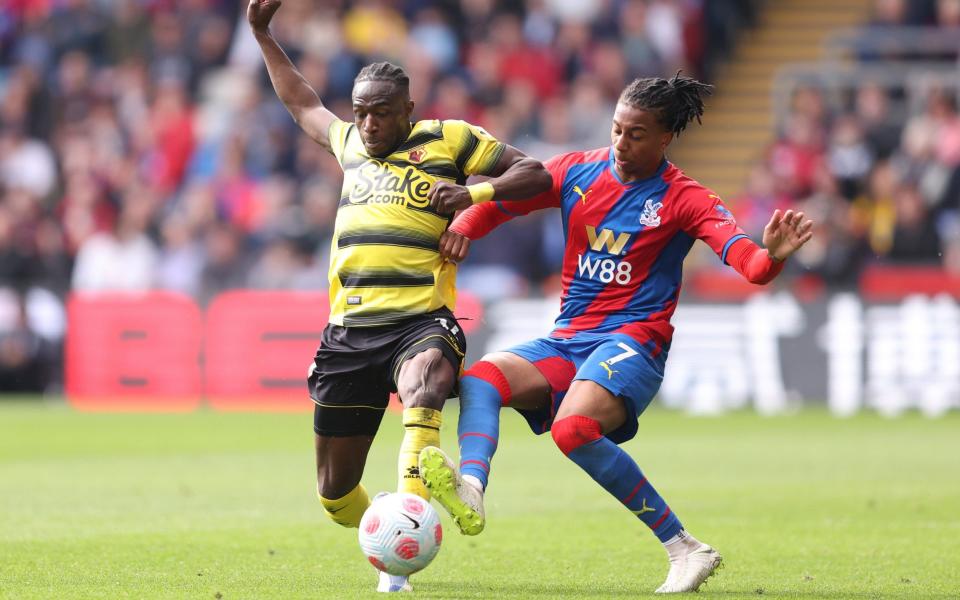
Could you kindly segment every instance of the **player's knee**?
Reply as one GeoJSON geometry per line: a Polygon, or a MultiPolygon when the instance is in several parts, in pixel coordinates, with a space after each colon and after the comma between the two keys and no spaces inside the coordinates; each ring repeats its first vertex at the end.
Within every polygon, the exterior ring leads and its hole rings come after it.
{"type": "Polygon", "coordinates": [[[343,463],[335,460],[329,456],[318,456],[316,475],[317,487],[317,493],[323,498],[339,498],[345,496],[359,484],[362,472],[343,463]]]}
{"type": "Polygon", "coordinates": [[[319,496],[325,498],[339,498],[349,492],[352,486],[348,485],[346,481],[338,481],[338,478],[329,475],[321,470],[318,470],[317,477],[317,484],[316,489],[319,496]]]}
{"type": "Polygon", "coordinates": [[[397,384],[398,395],[405,408],[419,407],[440,409],[453,386],[454,375],[452,367],[444,357],[441,351],[434,348],[430,348],[416,355],[403,364],[397,384]]]}
{"type": "Polygon", "coordinates": [[[590,443],[599,439],[603,436],[600,423],[594,419],[580,415],[573,415],[554,422],[551,428],[552,437],[559,449],[566,455],[586,444],[590,443]]]}
{"type": "MultiPolygon", "coordinates": [[[[463,378],[474,378],[490,385],[496,390],[500,397],[500,401],[501,405],[508,405],[512,397],[510,385],[508,380],[496,363],[489,359],[494,355],[486,355],[479,361],[475,363],[463,374],[463,378]]],[[[464,380],[460,386],[470,386],[469,380],[464,380]]]]}

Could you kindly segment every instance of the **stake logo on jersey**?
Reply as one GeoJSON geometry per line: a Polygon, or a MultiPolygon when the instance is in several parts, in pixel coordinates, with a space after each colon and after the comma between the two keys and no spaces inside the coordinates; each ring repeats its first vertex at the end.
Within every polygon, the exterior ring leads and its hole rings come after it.
{"type": "Polygon", "coordinates": [[[412,316],[445,307],[454,310],[456,265],[439,258],[439,238],[447,228],[449,217],[435,212],[429,204],[429,192],[439,179],[463,184],[469,175],[490,173],[506,147],[481,129],[461,121],[422,121],[414,124],[408,137],[390,156],[375,158],[368,156],[354,124],[336,120],[328,130],[331,149],[344,170],[344,180],[332,243],[329,275],[331,312],[329,321],[333,324],[351,326],[375,326],[391,324],[412,316]]]}
{"type": "Polygon", "coordinates": [[[436,179],[426,175],[413,166],[401,168],[371,159],[364,163],[356,169],[353,187],[348,197],[350,204],[393,204],[422,209],[429,205],[428,193],[436,179]]]}

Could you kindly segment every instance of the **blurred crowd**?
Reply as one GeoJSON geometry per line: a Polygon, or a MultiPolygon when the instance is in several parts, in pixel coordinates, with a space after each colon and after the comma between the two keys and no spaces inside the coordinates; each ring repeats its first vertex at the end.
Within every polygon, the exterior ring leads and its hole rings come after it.
{"type": "MultiPolygon", "coordinates": [[[[247,30],[243,0],[4,0],[0,5],[0,390],[35,389],[52,378],[65,329],[64,300],[70,291],[171,290],[190,295],[202,304],[227,289],[323,289],[341,176],[336,162],[298,130],[271,90],[257,46],[247,30]]],[[[619,91],[632,77],[684,73],[710,80],[713,66],[731,50],[738,30],[753,23],[759,0],[286,0],[272,31],[328,106],[343,118],[351,118],[349,95],[356,71],[371,60],[388,59],[403,65],[410,75],[417,118],[463,118],[537,157],[609,144],[609,120],[619,91]]],[[[800,261],[832,282],[852,282],[865,262],[878,257],[960,267],[960,130],[954,89],[931,86],[921,106],[903,108],[903,92],[868,83],[841,98],[814,86],[797,87],[778,139],[733,204],[740,220],[755,235],[773,206],[799,205],[824,225],[800,261]]],[[[461,273],[460,284],[484,298],[540,293],[559,270],[562,233],[554,214],[515,220],[476,245],[461,273]]],[[[878,0],[876,26],[914,22],[954,27],[960,20],[960,0],[878,0]]]]}
{"type": "MultiPolygon", "coordinates": [[[[882,63],[887,70],[905,64],[915,73],[938,61],[949,65],[953,73],[946,77],[928,77],[885,83],[864,78],[841,82],[841,86],[796,85],[775,140],[763,160],[755,166],[734,211],[749,231],[757,236],[773,208],[800,207],[819,224],[814,239],[802,251],[795,263],[822,276],[828,284],[853,287],[864,267],[871,263],[941,265],[948,271],[960,274],[960,116],[957,104],[958,44],[950,52],[937,47],[922,53],[923,44],[914,39],[908,57],[898,49],[885,53],[874,50],[858,53],[863,64],[882,63]]],[[[875,0],[873,20],[860,36],[863,41],[901,25],[919,25],[960,32],[960,0],[875,0]]]]}
{"type": "MultiPolygon", "coordinates": [[[[274,94],[245,21],[245,3],[240,0],[5,0],[0,6],[0,390],[33,389],[48,380],[65,331],[64,300],[69,292],[171,290],[188,294],[204,304],[221,291],[237,288],[323,289],[341,176],[335,161],[300,133],[274,94]]],[[[634,76],[684,72],[703,76],[732,45],[736,31],[753,18],[754,0],[515,0],[287,0],[274,20],[273,32],[330,109],[349,119],[351,82],[361,66],[378,58],[402,63],[411,76],[417,118],[462,118],[484,126],[496,135],[542,158],[570,148],[608,144],[609,118],[618,92],[634,76]]],[[[538,218],[514,222],[496,235],[524,248],[493,242],[476,247],[473,278],[465,272],[463,285],[503,295],[528,293],[556,269],[558,236],[538,218]]]]}

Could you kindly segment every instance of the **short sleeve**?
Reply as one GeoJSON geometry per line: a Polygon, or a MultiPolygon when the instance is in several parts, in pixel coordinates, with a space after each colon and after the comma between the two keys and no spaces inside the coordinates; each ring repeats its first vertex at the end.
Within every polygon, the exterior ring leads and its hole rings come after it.
{"type": "Polygon", "coordinates": [[[746,234],[738,225],[733,214],[724,204],[719,196],[704,188],[693,187],[688,189],[684,195],[684,216],[686,221],[683,225],[683,229],[690,235],[707,243],[725,264],[728,250],[738,239],[749,238],[746,234]]]}
{"type": "Polygon", "coordinates": [[[456,152],[456,164],[459,170],[466,175],[490,175],[504,151],[506,146],[480,127],[461,121],[445,121],[444,127],[453,129],[444,133],[459,141],[456,152]]]}
{"type": "Polygon", "coordinates": [[[342,165],[343,161],[343,155],[347,140],[354,125],[338,119],[336,119],[330,125],[328,131],[328,138],[332,152],[338,162],[342,165]]]}

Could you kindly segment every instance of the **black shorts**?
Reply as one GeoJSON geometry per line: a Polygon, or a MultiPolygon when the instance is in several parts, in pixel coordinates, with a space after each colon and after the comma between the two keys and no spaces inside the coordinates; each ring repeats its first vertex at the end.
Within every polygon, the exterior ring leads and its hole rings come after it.
{"type": "MultiPolygon", "coordinates": [[[[466,350],[466,341],[462,329],[450,310],[443,309],[414,317],[393,325],[377,327],[345,327],[328,324],[324,331],[308,377],[309,393],[315,404],[314,429],[318,435],[333,436],[375,435],[389,401],[390,393],[397,391],[396,382],[403,362],[428,348],[438,348],[459,377],[466,350]]],[[[450,397],[456,397],[456,383],[450,397]]]]}

